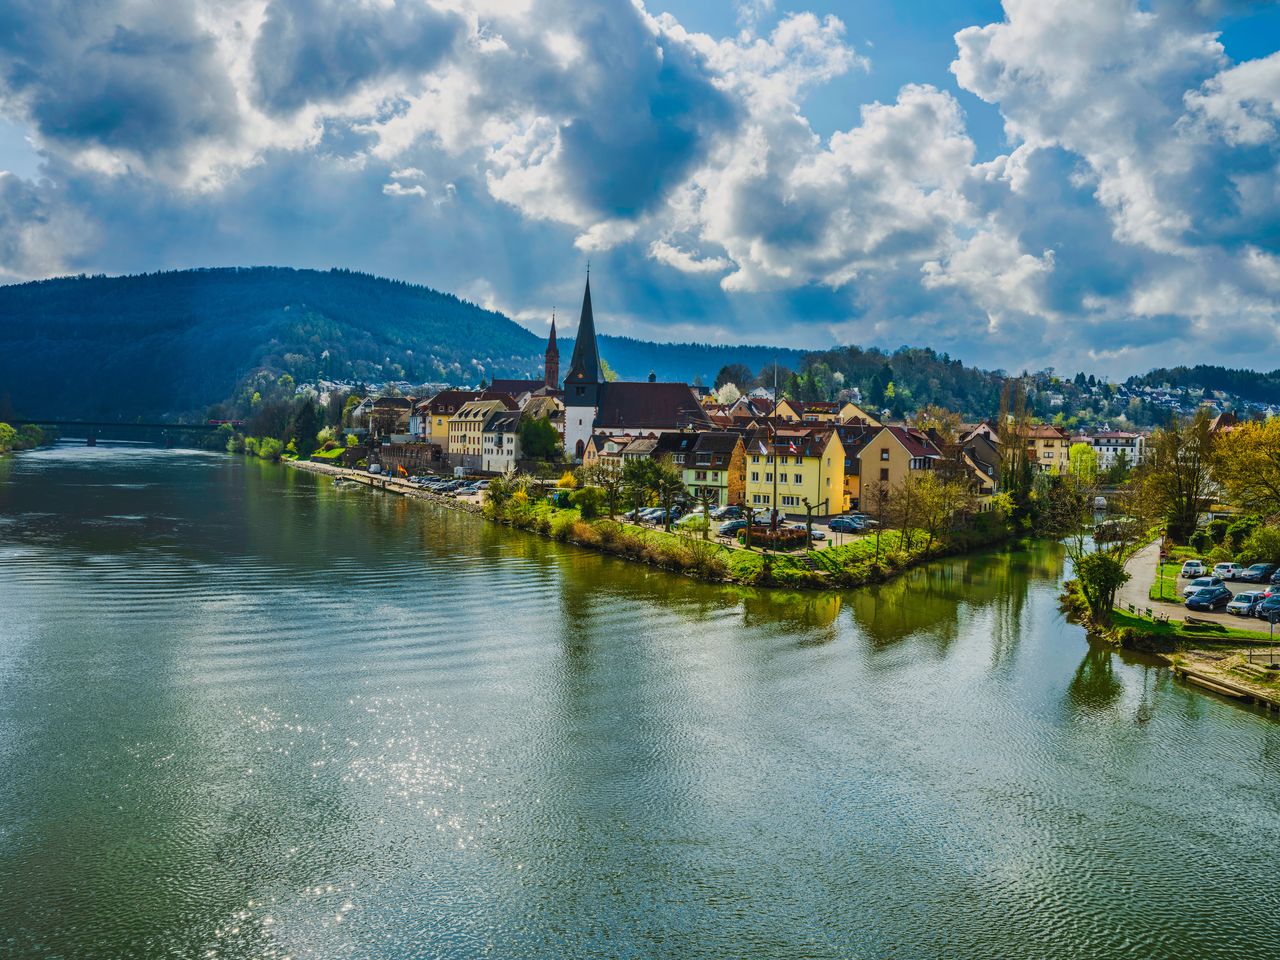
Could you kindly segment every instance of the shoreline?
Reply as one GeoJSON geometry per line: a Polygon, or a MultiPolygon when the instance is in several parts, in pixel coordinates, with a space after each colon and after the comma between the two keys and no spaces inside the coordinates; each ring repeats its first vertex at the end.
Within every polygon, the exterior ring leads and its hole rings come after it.
{"type": "MultiPolygon", "coordinates": [[[[316,474],[353,480],[369,487],[433,502],[553,541],[570,543],[602,554],[687,576],[702,582],[762,588],[833,592],[888,581],[916,566],[951,555],[997,546],[1008,538],[977,545],[967,551],[945,544],[906,558],[906,563],[892,563],[890,557],[897,551],[886,545],[875,559],[868,561],[864,546],[869,536],[840,547],[784,553],[741,549],[710,540],[636,526],[602,518],[592,521],[582,520],[574,510],[559,510],[555,519],[531,516],[526,523],[491,515],[484,506],[436,494],[402,480],[310,461],[281,461],[284,465],[316,474]]],[[[887,531],[886,538],[893,545],[896,531],[887,531]]]]}

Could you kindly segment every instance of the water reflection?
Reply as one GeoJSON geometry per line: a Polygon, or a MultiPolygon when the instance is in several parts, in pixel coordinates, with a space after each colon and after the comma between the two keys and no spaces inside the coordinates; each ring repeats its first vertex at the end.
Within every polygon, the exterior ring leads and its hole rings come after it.
{"type": "Polygon", "coordinates": [[[1280,725],[1187,689],[1150,662],[1094,647],[1056,612],[1062,553],[1054,544],[936,563],[876,588],[829,594],[712,586],[524,535],[436,506],[363,490],[335,491],[327,480],[237,458],[113,453],[102,448],[89,462],[56,451],[0,464],[0,766],[0,943],[14,955],[290,957],[392,956],[907,957],[1224,957],[1280,954],[1273,847],[1280,841],[1280,725]],[[1222,936],[1222,916],[1250,915],[1248,929],[1222,936]]]}

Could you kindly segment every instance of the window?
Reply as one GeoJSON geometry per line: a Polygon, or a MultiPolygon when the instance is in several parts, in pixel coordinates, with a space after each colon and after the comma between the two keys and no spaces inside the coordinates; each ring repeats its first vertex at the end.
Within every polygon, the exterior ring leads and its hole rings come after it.
{"type": "Polygon", "coordinates": [[[700,481],[704,481],[707,479],[707,475],[706,471],[700,471],[695,472],[695,480],[700,481]]]}
{"type": "Polygon", "coordinates": [[[773,473],[765,473],[765,482],[772,482],[774,478],[773,473]]]}
{"type": "Polygon", "coordinates": [[[774,455],[766,455],[765,460],[766,464],[770,464],[774,463],[774,455]]]}
{"type": "Polygon", "coordinates": [[[784,455],[780,459],[780,463],[786,465],[789,461],[788,456],[784,455]]]}
{"type": "Polygon", "coordinates": [[[759,482],[759,472],[753,471],[751,474],[751,478],[752,482],[759,482]]]}
{"type": "Polygon", "coordinates": [[[890,453],[889,448],[881,448],[880,453],[880,461],[888,461],[890,457],[890,453]]]}
{"type": "Polygon", "coordinates": [[[889,479],[889,474],[890,472],[888,468],[882,468],[880,472],[880,480],[886,483],[889,479]]]}
{"type": "Polygon", "coordinates": [[[794,476],[794,484],[803,484],[803,475],[797,472],[794,476]]]}
{"type": "Polygon", "coordinates": [[[752,463],[760,463],[760,456],[757,454],[752,454],[752,463]]]}
{"type": "Polygon", "coordinates": [[[753,503],[759,505],[768,505],[770,501],[770,498],[768,494],[753,494],[753,503]]]}
{"type": "Polygon", "coordinates": [[[684,454],[677,453],[672,455],[672,459],[673,463],[678,464],[682,464],[685,462],[685,458],[684,454]]]}
{"type": "Polygon", "coordinates": [[[711,474],[711,481],[719,481],[720,477],[718,471],[713,471],[711,474]]]}
{"type": "Polygon", "coordinates": [[[799,498],[792,496],[781,496],[781,506],[799,506],[799,498]]]}

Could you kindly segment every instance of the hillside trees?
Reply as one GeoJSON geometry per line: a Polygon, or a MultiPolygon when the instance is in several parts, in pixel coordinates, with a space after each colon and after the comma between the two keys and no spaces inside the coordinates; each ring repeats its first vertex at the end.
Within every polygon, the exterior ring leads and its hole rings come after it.
{"type": "Polygon", "coordinates": [[[1195,531],[1200,517],[1208,503],[1212,478],[1211,473],[1213,440],[1208,412],[1201,408],[1192,418],[1176,419],[1154,432],[1147,447],[1147,457],[1140,469],[1139,482],[1146,502],[1165,520],[1168,536],[1177,543],[1186,543],[1195,531]]]}
{"type": "Polygon", "coordinates": [[[1244,422],[1216,437],[1212,458],[1213,474],[1222,485],[1229,501],[1247,511],[1265,516],[1280,516],[1280,416],[1264,421],[1244,422]]]}

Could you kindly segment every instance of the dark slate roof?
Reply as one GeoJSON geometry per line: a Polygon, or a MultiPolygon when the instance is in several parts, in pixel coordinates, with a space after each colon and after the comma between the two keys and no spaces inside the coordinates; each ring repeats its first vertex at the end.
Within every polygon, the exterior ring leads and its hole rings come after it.
{"type": "Polygon", "coordinates": [[[534,380],[500,379],[494,379],[488,390],[509,394],[514,397],[524,393],[531,393],[545,387],[545,380],[541,379],[534,380]]]}
{"type": "Polygon", "coordinates": [[[740,439],[738,434],[726,431],[705,431],[698,434],[698,438],[695,448],[695,452],[702,453],[718,453],[731,454],[735,448],[740,439]]]}
{"type": "Polygon", "coordinates": [[[485,391],[465,390],[444,390],[429,399],[418,404],[419,409],[425,406],[431,415],[455,413],[464,404],[473,400],[501,400],[508,409],[517,409],[517,404],[510,394],[500,391],[490,389],[485,391]]]}
{"type": "Polygon", "coordinates": [[[410,397],[396,396],[382,396],[375,399],[371,405],[374,408],[391,409],[406,409],[411,408],[414,404],[414,399],[410,397]]]}
{"type": "Polygon", "coordinates": [[[657,446],[654,454],[659,456],[671,453],[687,453],[693,450],[697,442],[698,434],[691,432],[665,432],[659,435],[657,446]]]}
{"type": "Polygon", "coordinates": [[[519,429],[521,415],[519,411],[495,412],[487,421],[484,427],[484,432],[514,432],[519,429]]]}
{"type": "Polygon", "coordinates": [[[598,413],[595,419],[596,428],[616,429],[621,428],[649,429],[686,427],[709,428],[712,424],[689,385],[679,383],[611,382],[600,386],[598,413]]]}
{"type": "Polygon", "coordinates": [[[579,326],[576,335],[574,350],[568,370],[564,378],[565,383],[602,383],[600,360],[597,345],[588,276],[585,289],[579,326]]]}

